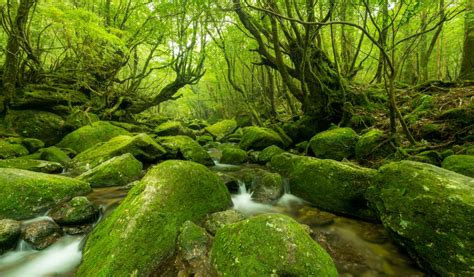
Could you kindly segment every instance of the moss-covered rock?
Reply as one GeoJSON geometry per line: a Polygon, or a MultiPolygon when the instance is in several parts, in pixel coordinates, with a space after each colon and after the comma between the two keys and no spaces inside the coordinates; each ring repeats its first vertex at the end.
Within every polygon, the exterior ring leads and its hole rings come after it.
{"type": "Polygon", "coordinates": [[[409,161],[391,163],[380,168],[377,184],[370,188],[367,194],[369,201],[379,215],[382,222],[393,238],[406,249],[411,256],[424,268],[441,276],[472,276],[474,269],[474,222],[472,218],[474,211],[474,179],[432,165],[409,161]]]}
{"type": "Polygon", "coordinates": [[[98,208],[85,197],[80,195],[79,197],[75,197],[69,201],[60,205],[60,206],[53,208],[48,214],[53,220],[59,224],[64,225],[74,225],[91,222],[95,220],[99,212],[98,208]]]}
{"type": "Polygon", "coordinates": [[[222,152],[222,157],[221,155],[220,163],[227,164],[232,164],[237,165],[245,163],[248,159],[248,157],[247,152],[241,149],[232,147],[226,147],[222,152]]]}
{"type": "Polygon", "coordinates": [[[24,138],[23,140],[22,138],[21,144],[27,148],[30,153],[33,153],[42,148],[45,146],[45,143],[42,141],[38,139],[32,138],[24,138]]]}
{"type": "Polygon", "coordinates": [[[60,203],[68,200],[76,196],[87,194],[91,191],[90,185],[85,182],[62,176],[57,176],[17,169],[0,168],[0,218],[22,219],[26,219],[42,213],[60,203]]]}
{"type": "Polygon", "coordinates": [[[233,119],[228,119],[230,120],[223,120],[216,123],[210,126],[205,128],[205,131],[212,135],[216,140],[216,141],[220,141],[222,140],[234,132],[238,127],[238,126],[237,122],[233,119]]]}
{"type": "Polygon", "coordinates": [[[80,128],[84,126],[90,125],[100,120],[98,116],[95,114],[87,112],[85,112],[79,109],[78,109],[68,115],[65,119],[65,128],[70,131],[72,131],[80,128]]]}
{"type": "Polygon", "coordinates": [[[57,147],[53,146],[50,147],[41,149],[38,151],[40,155],[40,159],[48,161],[60,163],[60,164],[65,165],[71,160],[69,156],[62,150],[57,147]]]}
{"type": "Polygon", "coordinates": [[[461,127],[468,126],[474,124],[474,104],[469,105],[469,106],[450,109],[442,113],[439,117],[439,119],[444,120],[448,120],[461,127]]]}
{"type": "Polygon", "coordinates": [[[354,155],[355,147],[359,137],[355,131],[350,128],[336,128],[319,133],[310,140],[309,145],[312,151],[317,158],[338,160],[339,161],[345,158],[349,158],[350,156],[354,155]]]}
{"type": "Polygon", "coordinates": [[[34,222],[27,226],[24,231],[23,235],[23,239],[33,246],[36,249],[41,250],[46,248],[56,242],[62,235],[62,231],[58,225],[54,222],[50,220],[41,220],[43,221],[34,222]]]}
{"type": "Polygon", "coordinates": [[[35,160],[19,158],[13,159],[0,160],[0,168],[12,168],[21,169],[38,172],[47,173],[61,173],[64,167],[59,163],[40,160],[35,160]]]}
{"type": "Polygon", "coordinates": [[[175,245],[179,229],[186,220],[197,221],[204,219],[206,214],[224,210],[231,204],[230,195],[219,177],[202,165],[187,161],[170,160],[162,163],[150,169],[144,178],[131,190],[126,198],[115,211],[97,226],[89,236],[84,249],[83,261],[76,275],[81,276],[147,276],[152,273],[156,274],[162,264],[172,258],[175,253],[175,245]]]}
{"type": "Polygon", "coordinates": [[[257,200],[255,201],[266,203],[270,203],[278,199],[283,195],[284,191],[284,186],[283,179],[280,174],[276,173],[272,173],[264,170],[260,170],[253,176],[253,180],[250,184],[250,189],[252,193],[252,199],[257,200]]]}
{"type": "Polygon", "coordinates": [[[443,168],[474,178],[474,156],[470,155],[451,155],[443,160],[442,165],[443,168]]]}
{"type": "Polygon", "coordinates": [[[129,135],[130,133],[124,129],[113,125],[111,123],[104,121],[98,121],[80,128],[65,136],[57,146],[63,148],[69,148],[74,150],[79,153],[84,151],[94,146],[99,143],[106,142],[115,137],[121,135],[129,135]]]}
{"type": "Polygon", "coordinates": [[[99,144],[79,154],[71,160],[69,166],[78,172],[82,173],[114,157],[129,153],[133,155],[137,159],[141,161],[152,162],[166,154],[166,150],[152,139],[152,138],[145,134],[141,134],[134,136],[117,136],[105,143],[99,144]]]}
{"type": "Polygon", "coordinates": [[[211,251],[211,261],[217,270],[220,276],[339,276],[330,255],[309,236],[301,225],[289,217],[282,215],[273,214],[271,215],[261,215],[233,224],[228,225],[219,230],[216,235],[211,251]]]}
{"type": "Polygon", "coordinates": [[[4,220],[0,220],[0,255],[9,250],[15,247],[20,237],[21,233],[21,223],[17,221],[9,219],[2,219],[4,220]]]}
{"type": "Polygon", "coordinates": [[[371,169],[365,168],[349,163],[338,162],[333,160],[322,160],[314,158],[283,154],[282,158],[278,156],[272,160],[272,166],[282,172],[286,173],[289,178],[291,192],[296,195],[312,203],[317,207],[330,212],[348,215],[370,220],[374,220],[375,216],[368,206],[365,196],[366,190],[373,184],[376,175],[376,171],[371,169]]]}
{"type": "Polygon", "coordinates": [[[195,138],[194,132],[190,129],[184,126],[181,122],[177,121],[170,121],[163,123],[158,126],[154,129],[154,133],[159,136],[188,136],[194,138],[195,138]]]}
{"type": "Polygon", "coordinates": [[[182,158],[191,161],[206,165],[214,165],[214,162],[208,152],[198,143],[190,137],[186,136],[171,136],[167,137],[162,137],[158,138],[158,142],[163,145],[166,149],[168,153],[172,153],[171,158],[182,158]]]}
{"type": "Polygon", "coordinates": [[[232,209],[233,210],[228,210],[220,212],[218,212],[208,215],[204,223],[204,226],[207,231],[213,235],[215,235],[218,230],[227,225],[235,223],[241,221],[245,219],[244,215],[240,212],[232,209]]]}
{"type": "Polygon", "coordinates": [[[284,143],[281,137],[274,131],[268,128],[258,127],[247,127],[242,129],[243,133],[242,139],[240,143],[240,148],[247,150],[251,149],[258,150],[262,150],[269,146],[274,145],[281,147],[284,147],[284,143]]]}
{"type": "Polygon", "coordinates": [[[208,135],[201,135],[203,136],[198,136],[196,139],[196,140],[199,144],[203,146],[208,144],[214,142],[214,140],[212,136],[208,135]]]}
{"type": "Polygon", "coordinates": [[[267,164],[265,163],[270,162],[273,157],[280,154],[284,153],[286,151],[275,145],[273,145],[264,149],[259,153],[258,158],[258,162],[262,164],[267,164]]]}
{"type": "Polygon", "coordinates": [[[377,129],[373,129],[360,136],[360,137],[355,147],[355,153],[357,160],[363,162],[371,159],[375,159],[382,158],[388,155],[393,152],[393,150],[388,142],[387,137],[383,131],[377,129]]]}
{"type": "Polygon", "coordinates": [[[88,182],[93,187],[99,187],[122,186],[127,184],[135,180],[140,176],[143,169],[142,163],[135,158],[132,154],[126,152],[126,154],[113,158],[103,163],[80,175],[78,179],[88,182]]]}
{"type": "Polygon", "coordinates": [[[34,138],[42,140],[47,146],[52,145],[60,141],[64,134],[64,121],[62,117],[53,113],[43,111],[31,110],[23,110],[19,111],[12,111],[6,116],[5,121],[9,123],[14,130],[23,137],[34,138]]]}
{"type": "Polygon", "coordinates": [[[22,145],[14,143],[9,143],[8,141],[4,140],[0,140],[0,159],[6,159],[11,158],[28,155],[29,151],[22,145]]]}

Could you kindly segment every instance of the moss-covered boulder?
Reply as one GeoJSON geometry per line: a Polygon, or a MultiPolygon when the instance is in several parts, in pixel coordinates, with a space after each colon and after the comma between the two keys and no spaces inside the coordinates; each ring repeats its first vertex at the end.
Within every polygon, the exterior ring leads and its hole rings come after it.
{"type": "Polygon", "coordinates": [[[474,211],[474,179],[469,177],[428,164],[409,161],[403,161],[388,164],[380,168],[377,184],[369,189],[367,196],[372,205],[379,215],[384,226],[395,240],[406,249],[411,256],[423,267],[427,270],[441,276],[471,276],[474,272],[474,222],[472,218],[474,211]]]}
{"type": "Polygon", "coordinates": [[[59,163],[40,160],[35,160],[19,158],[13,159],[0,160],[0,168],[12,168],[21,169],[38,172],[49,173],[61,173],[64,167],[59,163]]]}
{"type": "Polygon", "coordinates": [[[168,137],[162,137],[158,138],[158,142],[166,148],[168,154],[172,153],[171,154],[170,158],[180,158],[202,164],[207,165],[214,165],[214,162],[208,152],[197,142],[190,137],[186,136],[170,136],[168,137]]]}
{"type": "Polygon", "coordinates": [[[193,162],[185,161],[170,160],[162,163],[150,169],[144,178],[131,190],[126,198],[115,211],[97,226],[89,236],[84,249],[83,261],[78,270],[76,276],[147,276],[152,273],[159,275],[160,266],[171,259],[175,253],[175,245],[179,230],[183,223],[188,220],[196,222],[205,218],[206,214],[216,212],[228,208],[231,202],[229,193],[219,177],[202,165],[193,162]]]}
{"type": "Polygon", "coordinates": [[[268,128],[258,127],[249,127],[243,128],[243,135],[240,144],[240,148],[247,150],[251,149],[256,150],[262,150],[269,146],[274,145],[281,147],[284,147],[284,143],[281,137],[274,131],[268,128]]]}
{"type": "Polygon", "coordinates": [[[17,157],[24,156],[29,154],[29,151],[23,145],[14,143],[11,143],[5,140],[0,140],[0,159],[5,159],[17,157]]]}
{"type": "Polygon", "coordinates": [[[338,276],[336,268],[331,258],[320,245],[313,240],[301,225],[292,219],[283,215],[274,214],[270,215],[261,215],[233,224],[228,225],[219,230],[216,235],[211,251],[211,261],[217,270],[220,276],[338,276]]]}
{"type": "Polygon", "coordinates": [[[227,225],[241,221],[245,219],[244,215],[240,212],[236,210],[232,209],[233,210],[228,210],[220,212],[218,212],[208,215],[204,223],[204,226],[207,231],[213,235],[215,235],[218,230],[227,225]]]}
{"type": "Polygon", "coordinates": [[[57,176],[18,169],[0,168],[0,218],[22,219],[26,219],[42,213],[60,203],[68,200],[76,196],[87,194],[92,190],[88,183],[63,176],[57,176]]]}
{"type": "Polygon", "coordinates": [[[78,179],[88,182],[93,187],[99,187],[122,186],[136,180],[141,174],[143,167],[142,163],[135,158],[132,154],[126,152],[126,154],[113,158],[103,163],[80,175],[78,179]]]}
{"type": "Polygon", "coordinates": [[[21,144],[27,148],[30,153],[33,153],[42,148],[45,146],[45,143],[42,141],[38,139],[32,138],[25,138],[21,140],[21,144]]]}
{"type": "Polygon", "coordinates": [[[42,140],[47,146],[52,145],[60,141],[64,134],[64,121],[62,117],[53,113],[49,112],[33,110],[12,111],[6,116],[5,120],[17,133],[23,137],[34,138],[42,140]]]}
{"type": "Polygon", "coordinates": [[[267,164],[265,163],[270,162],[273,157],[280,154],[284,153],[286,151],[275,145],[273,145],[264,149],[259,153],[258,158],[258,162],[262,164],[267,164]]]}
{"type": "Polygon", "coordinates": [[[388,137],[383,131],[376,129],[372,129],[365,133],[366,134],[361,135],[355,147],[355,153],[357,160],[363,162],[372,159],[382,158],[388,155],[394,151],[390,145],[388,141],[388,137]]]}
{"type": "Polygon", "coordinates": [[[312,138],[309,143],[309,146],[314,154],[317,158],[338,160],[339,161],[345,158],[348,158],[354,155],[355,150],[355,146],[359,138],[356,132],[350,128],[336,128],[319,133],[312,138]]]}
{"type": "Polygon", "coordinates": [[[375,216],[369,207],[365,197],[366,190],[373,184],[377,172],[375,170],[361,167],[350,163],[339,162],[332,160],[323,160],[315,158],[292,155],[285,155],[281,157],[274,157],[276,165],[272,159],[272,166],[288,176],[290,184],[290,189],[292,193],[310,202],[319,208],[330,212],[352,216],[370,220],[374,220],[375,216]]]}
{"type": "Polygon", "coordinates": [[[104,121],[98,121],[80,128],[65,136],[57,145],[58,147],[65,148],[69,148],[74,150],[79,153],[84,151],[94,146],[99,143],[106,142],[115,137],[121,135],[129,135],[130,133],[124,129],[111,124],[111,123],[104,121]]]}
{"type": "Polygon", "coordinates": [[[248,157],[247,152],[241,149],[232,147],[226,147],[222,152],[222,157],[221,155],[220,163],[225,164],[230,164],[237,165],[245,163],[248,159],[248,157]]]}
{"type": "Polygon", "coordinates": [[[63,165],[67,164],[71,160],[69,156],[62,150],[60,148],[53,146],[50,147],[41,149],[38,151],[40,155],[40,159],[48,161],[55,162],[59,163],[63,165]]]}
{"type": "Polygon", "coordinates": [[[137,159],[141,161],[151,162],[155,161],[166,154],[166,150],[152,139],[152,138],[145,134],[141,134],[134,136],[117,136],[105,143],[99,144],[85,151],[80,153],[72,159],[68,165],[76,171],[82,173],[114,157],[129,153],[133,155],[137,159]]]}
{"type": "Polygon", "coordinates": [[[442,163],[442,167],[446,169],[474,178],[474,156],[470,155],[451,155],[444,159],[442,163]]]}
{"type": "Polygon", "coordinates": [[[71,131],[78,129],[84,126],[93,124],[95,122],[100,121],[99,117],[95,114],[88,112],[86,112],[80,109],[76,109],[76,110],[69,114],[65,119],[65,126],[66,130],[71,131]]]}
{"type": "Polygon", "coordinates": [[[17,221],[9,219],[2,219],[4,220],[0,220],[0,255],[9,250],[15,247],[20,237],[21,233],[21,223],[17,221]]]}
{"type": "Polygon", "coordinates": [[[184,126],[181,122],[177,121],[168,121],[166,122],[161,124],[154,129],[154,133],[159,136],[188,136],[194,138],[195,138],[194,132],[190,129],[184,126]]]}
{"type": "Polygon", "coordinates": [[[205,131],[212,135],[216,140],[216,141],[220,141],[222,140],[233,133],[238,127],[236,120],[232,119],[228,119],[230,120],[223,120],[205,128],[205,131]]]}
{"type": "Polygon", "coordinates": [[[78,196],[80,197],[75,197],[69,201],[62,204],[52,209],[48,214],[53,220],[59,224],[64,225],[75,225],[85,223],[89,223],[93,221],[98,217],[99,209],[84,196],[78,196]]]}

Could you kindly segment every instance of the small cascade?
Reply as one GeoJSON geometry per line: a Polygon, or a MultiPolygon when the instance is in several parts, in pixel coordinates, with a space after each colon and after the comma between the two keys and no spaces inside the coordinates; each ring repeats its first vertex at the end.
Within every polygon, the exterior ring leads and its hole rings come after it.
{"type": "Polygon", "coordinates": [[[239,211],[248,216],[262,213],[275,212],[274,208],[271,205],[259,203],[252,200],[252,193],[248,192],[245,183],[239,181],[239,189],[238,194],[232,195],[232,201],[234,205],[234,209],[239,211]]]}
{"type": "Polygon", "coordinates": [[[288,179],[284,179],[283,185],[284,191],[284,193],[276,203],[277,206],[283,207],[289,209],[296,206],[300,206],[306,204],[306,201],[292,194],[291,195],[290,187],[288,179]]]}

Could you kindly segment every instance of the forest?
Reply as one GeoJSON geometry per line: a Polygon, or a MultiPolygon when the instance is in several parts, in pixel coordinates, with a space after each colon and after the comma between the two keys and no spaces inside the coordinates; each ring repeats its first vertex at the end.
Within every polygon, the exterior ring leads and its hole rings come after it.
{"type": "Polygon", "coordinates": [[[0,277],[61,276],[456,276],[474,276],[474,0],[0,0],[0,277]]]}

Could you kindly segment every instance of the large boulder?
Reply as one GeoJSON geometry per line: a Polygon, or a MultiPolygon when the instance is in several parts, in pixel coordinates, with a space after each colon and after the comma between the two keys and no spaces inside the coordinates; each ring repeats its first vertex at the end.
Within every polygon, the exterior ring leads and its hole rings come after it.
{"type": "Polygon", "coordinates": [[[230,194],[218,176],[202,165],[188,161],[168,160],[150,169],[146,175],[129,193],[125,199],[116,210],[97,226],[89,236],[84,249],[83,261],[78,270],[77,276],[127,276],[131,275],[140,276],[159,275],[159,270],[165,262],[170,261],[175,253],[175,245],[179,230],[183,223],[189,220],[196,222],[204,219],[207,214],[223,210],[231,205],[230,194]]]}
{"type": "Polygon", "coordinates": [[[452,155],[450,156],[445,158],[442,163],[442,167],[446,169],[474,178],[474,156],[470,155],[452,155]]]}
{"type": "Polygon", "coordinates": [[[40,221],[34,222],[27,226],[24,231],[23,235],[23,239],[30,244],[36,249],[40,250],[44,249],[48,247],[57,241],[62,237],[62,231],[58,225],[54,221],[48,220],[42,220],[40,221]]]}
{"type": "Polygon", "coordinates": [[[0,160],[0,168],[12,168],[21,169],[38,172],[49,173],[61,173],[64,167],[59,163],[40,160],[36,160],[19,158],[13,159],[0,160]]]}
{"type": "Polygon", "coordinates": [[[369,220],[374,220],[375,216],[369,207],[365,197],[366,190],[375,182],[376,170],[361,167],[351,163],[340,162],[332,160],[323,160],[315,158],[285,154],[273,157],[272,162],[273,168],[289,177],[290,187],[290,192],[312,203],[317,207],[330,212],[347,215],[369,220]]]}
{"type": "Polygon", "coordinates": [[[284,143],[280,135],[274,131],[268,128],[258,127],[249,127],[243,128],[243,134],[242,139],[240,143],[240,147],[245,150],[253,149],[254,150],[262,150],[272,145],[276,145],[280,147],[284,147],[284,143]]]}
{"type": "Polygon", "coordinates": [[[238,125],[235,119],[231,119],[227,120],[223,120],[205,128],[205,131],[212,135],[217,141],[221,141],[222,140],[233,133],[238,127],[238,125]]]}
{"type": "Polygon", "coordinates": [[[40,149],[38,152],[40,156],[40,159],[48,161],[55,162],[59,163],[63,165],[67,164],[71,160],[69,156],[62,150],[54,146],[51,146],[51,147],[40,149]]]}
{"type": "Polygon", "coordinates": [[[85,181],[91,184],[92,187],[99,187],[122,186],[127,184],[135,180],[140,176],[143,169],[142,163],[135,158],[132,154],[126,152],[126,154],[113,158],[103,163],[80,175],[78,179],[85,181]]]}
{"type": "Polygon", "coordinates": [[[208,152],[197,142],[190,137],[186,136],[171,136],[169,137],[162,137],[158,138],[159,143],[163,145],[167,149],[168,153],[172,153],[171,158],[179,158],[210,166],[215,164],[208,152]]]}
{"type": "Polygon", "coordinates": [[[5,252],[15,247],[20,237],[21,233],[21,223],[17,221],[9,219],[2,219],[4,220],[0,220],[0,255],[1,255],[5,252]]]}
{"type": "Polygon", "coordinates": [[[90,192],[91,188],[89,184],[85,182],[62,176],[51,175],[18,169],[0,168],[0,219],[5,218],[18,219],[26,219],[40,214],[60,203],[68,200],[76,196],[84,195],[90,192]]]}
{"type": "Polygon", "coordinates": [[[222,152],[222,157],[221,155],[220,163],[225,164],[230,164],[237,165],[245,163],[248,159],[248,157],[247,152],[241,149],[232,147],[226,147],[222,152]]]}
{"type": "Polygon", "coordinates": [[[360,137],[355,147],[355,153],[357,160],[363,162],[371,159],[375,159],[382,158],[394,152],[394,149],[390,145],[388,140],[388,136],[382,131],[377,129],[372,129],[367,132],[360,137]]]}
{"type": "Polygon", "coordinates": [[[42,140],[47,146],[54,144],[60,141],[64,134],[64,121],[62,117],[53,113],[49,112],[34,110],[27,110],[15,111],[11,110],[4,120],[13,127],[12,128],[23,137],[34,138],[42,140]]]}
{"type": "Polygon", "coordinates": [[[80,128],[65,136],[57,146],[63,148],[69,148],[74,150],[79,153],[84,151],[91,147],[95,146],[97,144],[102,142],[106,142],[115,137],[121,135],[129,135],[130,133],[124,129],[111,124],[111,123],[104,121],[98,121],[80,128]]]}
{"type": "Polygon", "coordinates": [[[319,133],[310,140],[309,145],[316,158],[327,159],[331,159],[340,161],[344,159],[353,156],[355,151],[355,146],[359,138],[356,132],[350,128],[336,128],[319,133]]]}
{"type": "Polygon", "coordinates": [[[188,136],[193,138],[195,137],[194,132],[190,129],[184,126],[181,122],[177,121],[170,121],[163,123],[158,126],[154,129],[154,133],[159,136],[179,136],[177,135],[188,136]]]}
{"type": "Polygon", "coordinates": [[[11,143],[5,140],[0,140],[0,159],[6,159],[11,158],[28,155],[29,153],[28,149],[23,146],[24,145],[13,143],[11,143]]]}
{"type": "Polygon", "coordinates": [[[264,149],[259,153],[258,158],[258,162],[264,164],[271,161],[272,158],[277,155],[284,153],[286,151],[275,145],[273,145],[264,149]]]}
{"type": "Polygon", "coordinates": [[[152,162],[163,156],[167,152],[164,148],[155,142],[152,138],[145,134],[140,134],[135,136],[117,136],[105,143],[99,144],[79,154],[71,160],[69,166],[78,172],[82,173],[114,157],[122,155],[130,152],[135,158],[141,161],[152,162]]]}
{"type": "Polygon", "coordinates": [[[97,217],[100,210],[84,196],[78,196],[52,209],[48,214],[53,220],[59,224],[64,225],[74,225],[93,222],[97,217]]]}
{"type": "Polygon", "coordinates": [[[211,251],[211,262],[217,270],[219,276],[338,276],[336,268],[331,258],[319,244],[314,241],[300,224],[287,216],[275,214],[257,216],[234,224],[226,225],[217,232],[211,251]]]}
{"type": "Polygon", "coordinates": [[[411,256],[425,269],[440,276],[472,276],[474,272],[474,222],[472,218],[474,211],[474,179],[460,174],[427,164],[410,161],[403,161],[388,164],[380,168],[379,172],[378,181],[367,193],[370,202],[379,215],[384,226],[395,240],[406,249],[411,256]]]}

